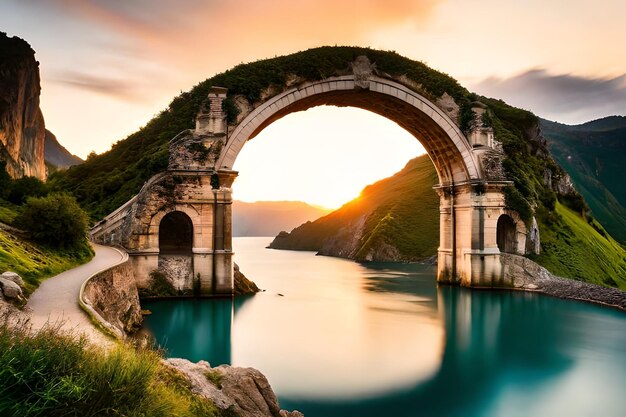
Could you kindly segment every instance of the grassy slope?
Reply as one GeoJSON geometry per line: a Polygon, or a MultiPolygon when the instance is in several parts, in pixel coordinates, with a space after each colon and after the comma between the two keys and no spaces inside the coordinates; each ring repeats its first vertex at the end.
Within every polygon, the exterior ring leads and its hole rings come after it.
{"type": "Polygon", "coordinates": [[[622,180],[623,158],[626,153],[626,117],[609,117],[577,126],[569,126],[542,120],[541,124],[545,135],[549,141],[551,151],[556,159],[570,175],[577,189],[585,198],[594,215],[605,227],[609,233],[621,242],[626,242],[626,184],[622,180]]]}
{"type": "Polygon", "coordinates": [[[164,366],[156,352],[148,350],[136,350],[129,346],[120,346],[107,353],[88,345],[85,340],[61,332],[56,328],[45,328],[37,333],[31,332],[25,323],[9,326],[6,322],[0,322],[0,416],[137,416],[190,416],[216,417],[233,414],[220,411],[211,401],[192,394],[190,385],[182,375],[164,366]]]}
{"type": "Polygon", "coordinates": [[[439,234],[438,211],[438,197],[431,187],[437,183],[437,177],[432,163],[426,154],[410,161],[405,168],[393,176],[366,187],[358,198],[346,204],[336,211],[313,222],[308,222],[293,230],[288,237],[280,238],[279,248],[301,250],[320,250],[327,239],[349,239],[353,236],[342,236],[342,228],[357,223],[360,218],[367,216],[365,223],[364,232],[360,238],[356,259],[363,259],[370,249],[384,243],[394,245],[406,259],[416,259],[428,257],[436,254],[439,234]]]}
{"type": "MultiPolygon", "coordinates": [[[[67,253],[49,248],[0,229],[0,272],[11,271],[18,273],[26,282],[26,295],[31,294],[45,278],[50,277],[79,265],[91,259],[92,254],[67,253]]],[[[0,199],[0,222],[11,224],[17,215],[17,207],[0,199]]]]}
{"type": "Polygon", "coordinates": [[[557,202],[555,213],[559,216],[552,217],[553,224],[542,227],[541,241],[543,252],[538,256],[532,258],[555,274],[601,285],[614,286],[626,290],[626,251],[612,238],[607,234],[602,235],[602,227],[595,221],[590,225],[586,219],[557,202]]]}

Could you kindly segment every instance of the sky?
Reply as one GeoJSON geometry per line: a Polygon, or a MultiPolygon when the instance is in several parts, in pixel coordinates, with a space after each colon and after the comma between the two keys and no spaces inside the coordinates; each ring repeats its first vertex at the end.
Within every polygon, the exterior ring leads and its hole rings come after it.
{"type": "MultiPolygon", "coordinates": [[[[171,99],[199,82],[239,64],[324,45],[357,45],[395,51],[451,75],[472,91],[501,99],[545,118],[571,124],[626,112],[626,49],[622,45],[626,35],[626,3],[622,0],[585,1],[579,0],[479,0],[264,0],[0,0],[0,30],[26,39],[37,53],[42,77],[41,105],[47,126],[70,151],[84,158],[90,151],[104,152],[115,142],[134,132],[167,106],[171,99]]],[[[399,170],[409,158],[424,152],[418,142],[368,112],[329,108],[288,115],[274,124],[245,146],[235,167],[241,171],[234,188],[235,196],[249,202],[258,199],[301,199],[316,204],[336,207],[337,201],[355,197],[364,184],[399,170]],[[327,189],[338,182],[336,169],[340,166],[355,174],[343,191],[327,189]],[[308,181],[316,168],[316,189],[303,195],[297,180],[287,185],[284,175],[308,181]],[[354,149],[371,149],[374,155],[383,146],[390,154],[374,163],[362,155],[351,157],[354,149]],[[324,148],[314,145],[322,137],[330,143],[342,143],[343,152],[311,154],[324,148]],[[282,194],[266,186],[281,182],[282,194]],[[280,164],[281,170],[267,168],[280,164]]]]}

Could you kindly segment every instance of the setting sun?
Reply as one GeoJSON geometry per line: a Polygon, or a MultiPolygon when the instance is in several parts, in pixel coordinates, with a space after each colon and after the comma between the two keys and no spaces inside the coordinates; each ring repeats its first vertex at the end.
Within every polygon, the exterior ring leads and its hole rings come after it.
{"type": "Polygon", "coordinates": [[[289,200],[302,201],[327,208],[336,208],[357,197],[365,186],[397,172],[412,158],[425,152],[419,141],[395,123],[379,115],[360,109],[323,106],[291,114],[273,123],[245,145],[234,167],[240,173],[233,186],[234,198],[244,201],[277,200],[289,200]]]}

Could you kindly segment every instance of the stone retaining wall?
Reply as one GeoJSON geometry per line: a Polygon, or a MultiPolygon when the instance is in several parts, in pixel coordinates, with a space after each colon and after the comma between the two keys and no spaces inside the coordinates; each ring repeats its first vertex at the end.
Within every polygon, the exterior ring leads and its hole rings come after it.
{"type": "Polygon", "coordinates": [[[124,259],[118,264],[93,275],[85,281],[80,291],[79,300],[82,308],[96,321],[109,332],[118,338],[123,339],[129,334],[141,326],[142,318],[138,293],[133,272],[126,253],[124,253],[124,259]]]}

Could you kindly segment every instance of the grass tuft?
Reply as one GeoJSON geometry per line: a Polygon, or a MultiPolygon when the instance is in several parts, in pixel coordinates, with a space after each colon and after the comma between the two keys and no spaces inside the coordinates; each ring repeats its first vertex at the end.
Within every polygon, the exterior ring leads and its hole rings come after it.
{"type": "Polygon", "coordinates": [[[58,326],[50,326],[34,333],[26,321],[9,324],[9,317],[5,315],[0,322],[0,416],[129,416],[220,416],[222,412],[210,401],[191,394],[189,383],[175,371],[165,367],[158,352],[148,349],[139,349],[126,345],[121,345],[107,353],[88,345],[84,338],[60,332],[58,326]]]}

